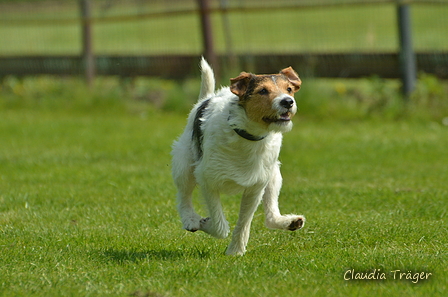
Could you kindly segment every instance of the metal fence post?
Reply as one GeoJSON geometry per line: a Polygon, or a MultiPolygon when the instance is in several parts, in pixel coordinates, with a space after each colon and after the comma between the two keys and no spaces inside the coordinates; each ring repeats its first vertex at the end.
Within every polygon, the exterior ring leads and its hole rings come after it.
{"type": "Polygon", "coordinates": [[[80,0],[80,6],[82,21],[82,61],[84,65],[86,82],[89,87],[92,87],[95,75],[96,70],[95,63],[95,58],[93,53],[92,30],[91,5],[90,0],[80,0]]]}
{"type": "Polygon", "coordinates": [[[400,47],[399,60],[401,73],[402,85],[402,90],[405,100],[408,100],[410,95],[414,89],[416,81],[417,71],[416,63],[416,59],[412,44],[411,24],[410,9],[409,4],[401,4],[399,3],[397,7],[398,26],[399,32],[399,42],[400,47]]]}
{"type": "Polygon", "coordinates": [[[210,16],[209,0],[197,0],[199,5],[201,18],[201,24],[203,44],[203,48],[205,57],[214,69],[215,73],[219,78],[219,67],[216,54],[214,50],[213,35],[212,27],[211,23],[210,16]]]}

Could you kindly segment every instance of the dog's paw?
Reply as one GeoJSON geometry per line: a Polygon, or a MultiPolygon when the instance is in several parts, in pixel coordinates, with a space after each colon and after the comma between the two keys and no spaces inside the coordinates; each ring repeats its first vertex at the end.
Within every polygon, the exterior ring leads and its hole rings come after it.
{"type": "Polygon", "coordinates": [[[199,217],[190,218],[182,220],[183,226],[184,229],[191,232],[195,232],[199,230],[200,228],[201,222],[200,224],[201,218],[201,217],[197,216],[199,217]]]}
{"type": "Polygon", "coordinates": [[[291,220],[291,222],[288,227],[288,230],[293,231],[298,230],[296,229],[300,229],[304,226],[305,220],[306,219],[302,216],[297,216],[291,220]]]}
{"type": "Polygon", "coordinates": [[[246,250],[246,249],[241,247],[237,247],[231,244],[227,249],[225,253],[226,255],[231,256],[243,256],[245,254],[246,250]]]}
{"type": "Polygon", "coordinates": [[[200,225],[201,227],[205,226],[210,219],[210,217],[206,217],[208,218],[202,218],[200,221],[200,225]]]}
{"type": "Polygon", "coordinates": [[[190,232],[195,232],[199,230],[200,229],[189,225],[188,226],[184,226],[184,229],[190,232]]]}
{"type": "Polygon", "coordinates": [[[207,217],[200,220],[200,230],[205,232],[217,238],[226,238],[230,232],[228,222],[226,221],[217,224],[213,222],[212,218],[207,217]]]}

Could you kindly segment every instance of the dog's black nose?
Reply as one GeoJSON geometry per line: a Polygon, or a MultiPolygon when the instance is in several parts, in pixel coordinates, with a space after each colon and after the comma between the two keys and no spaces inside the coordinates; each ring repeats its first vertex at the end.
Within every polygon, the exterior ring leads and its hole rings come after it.
{"type": "Polygon", "coordinates": [[[294,104],[294,100],[292,98],[288,97],[283,99],[280,102],[280,106],[281,106],[288,109],[292,107],[294,104]]]}

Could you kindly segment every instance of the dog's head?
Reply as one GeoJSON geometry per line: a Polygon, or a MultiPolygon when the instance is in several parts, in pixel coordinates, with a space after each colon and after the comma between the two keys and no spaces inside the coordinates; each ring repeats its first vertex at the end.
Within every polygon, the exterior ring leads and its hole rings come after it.
{"type": "Polygon", "coordinates": [[[289,131],[292,127],[291,119],[295,114],[297,110],[297,106],[293,96],[300,89],[301,81],[299,77],[291,66],[280,71],[280,74],[266,75],[256,75],[242,71],[238,77],[230,79],[230,91],[239,97],[239,103],[245,110],[247,115],[250,120],[264,126],[269,130],[284,132],[289,131]]]}

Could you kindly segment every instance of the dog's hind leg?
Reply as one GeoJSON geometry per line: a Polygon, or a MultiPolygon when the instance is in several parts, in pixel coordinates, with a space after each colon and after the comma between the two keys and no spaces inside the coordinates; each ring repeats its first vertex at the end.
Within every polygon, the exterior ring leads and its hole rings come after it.
{"type": "Polygon", "coordinates": [[[232,240],[227,249],[226,254],[229,255],[242,255],[245,253],[248,240],[249,240],[250,230],[251,223],[255,212],[262,198],[263,190],[259,188],[248,189],[244,192],[243,197],[241,202],[240,211],[237,223],[232,235],[232,240]]]}
{"type": "Polygon", "coordinates": [[[204,186],[201,187],[202,194],[206,203],[207,209],[208,209],[209,217],[201,220],[201,225],[199,229],[217,238],[226,238],[228,235],[230,230],[229,225],[227,221],[223,212],[219,194],[218,192],[210,191],[204,186]]]}
{"type": "Polygon", "coordinates": [[[196,181],[193,172],[192,161],[190,157],[190,152],[179,142],[174,144],[173,150],[172,171],[173,179],[178,190],[177,197],[177,207],[184,229],[193,232],[199,230],[200,226],[201,217],[195,212],[192,200],[192,194],[196,185],[196,181]]]}
{"type": "Polygon", "coordinates": [[[274,170],[273,175],[266,188],[263,197],[263,203],[265,212],[266,220],[265,222],[267,227],[273,229],[281,229],[293,231],[302,228],[305,222],[305,217],[301,215],[281,215],[278,204],[278,198],[280,191],[282,183],[282,178],[278,164],[274,170]]]}
{"type": "Polygon", "coordinates": [[[192,193],[194,189],[195,185],[193,174],[180,184],[176,183],[178,185],[177,204],[178,211],[183,225],[183,228],[189,231],[194,232],[200,229],[200,222],[202,217],[195,212],[192,200],[192,193]]]}

